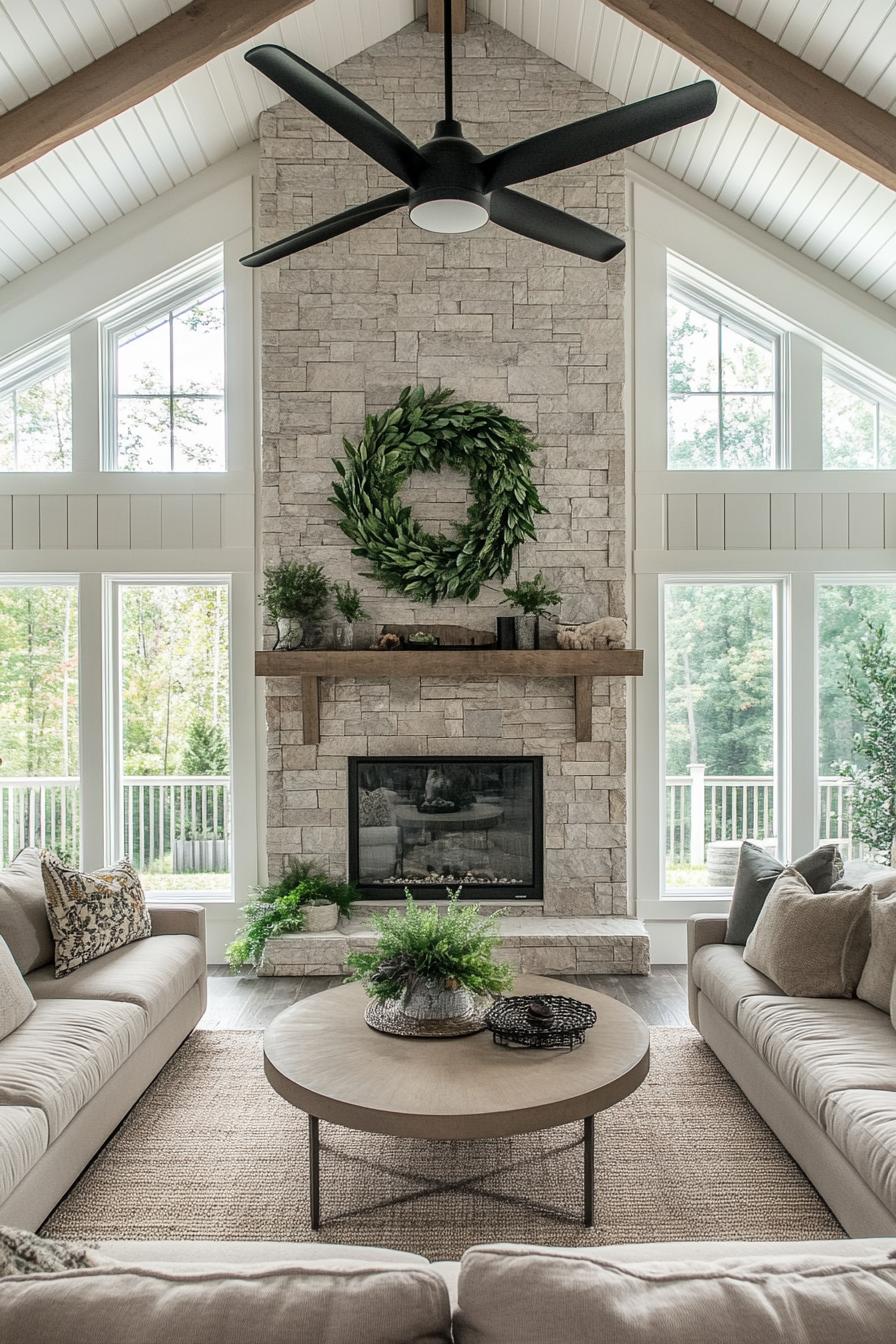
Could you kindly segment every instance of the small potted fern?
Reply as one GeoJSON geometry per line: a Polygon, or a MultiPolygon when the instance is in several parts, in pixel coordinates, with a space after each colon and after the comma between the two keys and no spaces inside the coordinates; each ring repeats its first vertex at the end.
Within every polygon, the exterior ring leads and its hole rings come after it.
{"type": "Polygon", "coordinates": [[[514,588],[505,588],[502,603],[516,607],[521,614],[515,617],[517,647],[521,649],[538,649],[540,642],[540,618],[550,615],[550,609],[561,601],[561,594],[547,587],[543,575],[540,570],[532,580],[521,581],[514,588]]]}
{"type": "Polygon", "coordinates": [[[314,647],[320,640],[321,632],[320,622],[327,608],[330,596],[329,586],[321,566],[316,564],[300,564],[294,561],[282,561],[265,568],[263,590],[260,596],[267,618],[277,629],[276,648],[290,650],[301,646],[314,647]]]}
{"type": "Polygon", "coordinates": [[[352,979],[361,982],[370,998],[383,1002],[396,1000],[404,1016],[419,1022],[467,1018],[473,1013],[476,999],[502,994],[513,985],[513,973],[508,965],[495,961],[493,955],[500,939],[497,927],[498,914],[483,917],[475,903],[460,903],[460,889],[450,894],[447,911],[441,915],[436,905],[420,906],[406,889],[405,912],[395,909],[371,918],[380,939],[372,951],[355,951],[347,957],[352,979]]]}
{"type": "Polygon", "coordinates": [[[226,951],[231,970],[237,972],[247,963],[257,969],[263,958],[266,940],[288,934],[325,932],[336,928],[340,913],[350,918],[352,904],[360,897],[360,892],[353,885],[335,880],[305,862],[294,862],[280,878],[264,887],[254,888],[254,897],[243,909],[244,925],[226,951]]]}
{"type": "Polygon", "coordinates": [[[342,623],[336,625],[335,632],[336,648],[349,650],[354,647],[354,631],[355,623],[366,618],[368,614],[364,607],[359,590],[349,582],[342,584],[335,582],[332,587],[333,603],[342,619],[342,623]]]}

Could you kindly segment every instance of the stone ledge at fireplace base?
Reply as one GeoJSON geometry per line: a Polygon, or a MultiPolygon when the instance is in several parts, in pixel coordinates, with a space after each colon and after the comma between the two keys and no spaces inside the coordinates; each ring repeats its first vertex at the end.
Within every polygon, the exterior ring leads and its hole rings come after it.
{"type": "MultiPolygon", "coordinates": [[[[518,971],[531,973],[645,975],[650,973],[650,947],[645,925],[636,919],[619,917],[537,918],[507,916],[500,920],[501,945],[497,955],[518,971]]],[[[343,922],[334,933],[288,935],[268,940],[258,976],[331,976],[345,973],[348,954],[353,951],[373,947],[377,936],[367,921],[358,918],[343,922]]]]}

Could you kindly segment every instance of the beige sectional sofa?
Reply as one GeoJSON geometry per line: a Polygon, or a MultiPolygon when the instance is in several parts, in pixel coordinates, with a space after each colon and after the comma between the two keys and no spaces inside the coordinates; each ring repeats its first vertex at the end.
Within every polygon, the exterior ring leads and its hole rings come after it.
{"type": "Polygon", "coordinates": [[[689,923],[688,974],[690,1019],[744,1092],[809,1178],[851,1237],[896,1236],[896,1035],[890,1015],[857,998],[790,998],[775,984],[743,961],[743,947],[724,944],[727,920],[721,915],[694,916],[689,923]]]}
{"type": "Polygon", "coordinates": [[[198,906],[151,906],[152,936],[102,956],[60,979],[54,978],[52,937],[46,917],[37,851],[25,850],[0,876],[0,930],[37,1003],[34,1012],[0,1043],[0,1223],[36,1230],[202,1016],[206,1001],[205,912],[198,906]]]}
{"type": "Polygon", "coordinates": [[[578,1344],[589,1340],[628,1344],[720,1344],[892,1344],[896,1304],[896,1239],[804,1243],[679,1243],[570,1249],[521,1245],[475,1246],[459,1261],[431,1265],[420,1256],[375,1248],[260,1242],[116,1242],[98,1247],[111,1263],[81,1270],[0,1279],[0,1338],[39,1344],[203,1344],[342,1344],[353,1339],[372,1344],[578,1344]]]}

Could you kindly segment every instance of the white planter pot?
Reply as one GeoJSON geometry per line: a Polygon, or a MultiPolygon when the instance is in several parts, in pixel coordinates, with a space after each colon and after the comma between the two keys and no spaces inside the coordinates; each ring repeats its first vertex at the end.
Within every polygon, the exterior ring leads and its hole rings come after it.
{"type": "Polygon", "coordinates": [[[298,617],[281,617],[276,620],[277,632],[277,648],[287,650],[297,649],[301,646],[304,630],[302,622],[298,617]]]}
{"type": "Polygon", "coordinates": [[[474,1007],[473,995],[463,987],[449,989],[443,979],[430,980],[417,976],[408,983],[401,1001],[401,1010],[407,1016],[416,1020],[435,1020],[469,1017],[474,1007]]]}
{"type": "Polygon", "coordinates": [[[337,929],[339,909],[335,902],[324,905],[314,905],[310,904],[303,906],[304,918],[303,933],[317,933],[331,931],[337,929]]]}

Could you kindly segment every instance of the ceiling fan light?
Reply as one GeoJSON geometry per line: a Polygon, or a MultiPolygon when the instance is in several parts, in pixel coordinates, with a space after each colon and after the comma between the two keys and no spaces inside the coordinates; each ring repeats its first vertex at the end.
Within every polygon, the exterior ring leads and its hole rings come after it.
{"type": "Polygon", "coordinates": [[[410,219],[419,227],[430,232],[450,234],[470,232],[479,228],[488,222],[489,216],[485,197],[477,193],[456,191],[452,194],[436,195],[417,193],[410,207],[410,219]]]}

